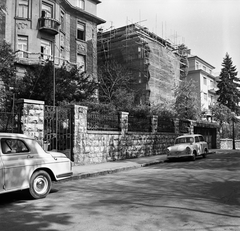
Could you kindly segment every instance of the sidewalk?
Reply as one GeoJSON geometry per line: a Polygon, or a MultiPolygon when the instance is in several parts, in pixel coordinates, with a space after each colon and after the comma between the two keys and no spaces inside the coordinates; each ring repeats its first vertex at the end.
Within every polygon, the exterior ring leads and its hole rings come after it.
{"type": "Polygon", "coordinates": [[[166,155],[156,155],[154,156],[144,157],[114,161],[104,163],[94,164],[87,165],[73,166],[73,174],[72,179],[78,179],[90,177],[94,176],[103,175],[114,173],[127,170],[143,167],[155,164],[163,163],[166,159],[166,155]]]}
{"type": "MultiPolygon", "coordinates": [[[[145,157],[130,159],[122,160],[96,164],[73,166],[73,174],[72,179],[79,179],[96,176],[100,175],[104,175],[118,172],[133,169],[147,166],[157,164],[163,163],[167,160],[166,155],[156,155],[154,156],[145,157]]],[[[217,154],[229,152],[240,152],[240,150],[223,150],[216,149],[212,150],[209,150],[209,154],[217,154]]]]}

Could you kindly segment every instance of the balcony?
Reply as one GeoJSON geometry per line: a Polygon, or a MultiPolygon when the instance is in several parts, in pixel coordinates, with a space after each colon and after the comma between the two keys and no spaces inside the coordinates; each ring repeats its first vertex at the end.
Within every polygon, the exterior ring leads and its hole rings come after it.
{"type": "Polygon", "coordinates": [[[60,23],[56,20],[52,18],[39,18],[38,21],[38,25],[39,31],[45,32],[51,34],[51,35],[55,35],[59,33],[59,29],[60,23]]]}

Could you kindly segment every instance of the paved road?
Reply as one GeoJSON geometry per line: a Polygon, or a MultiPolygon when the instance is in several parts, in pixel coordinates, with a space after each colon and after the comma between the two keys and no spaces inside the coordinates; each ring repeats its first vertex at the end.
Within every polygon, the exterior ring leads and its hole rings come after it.
{"type": "Polygon", "coordinates": [[[16,230],[53,231],[63,230],[80,231],[139,231],[198,230],[215,230],[219,231],[226,230],[240,230],[240,154],[219,154],[211,155],[204,159],[199,159],[194,162],[184,161],[171,162],[109,175],[59,183],[55,184],[51,194],[47,198],[40,200],[28,200],[26,193],[13,193],[0,196],[0,231],[6,231],[16,230]]]}

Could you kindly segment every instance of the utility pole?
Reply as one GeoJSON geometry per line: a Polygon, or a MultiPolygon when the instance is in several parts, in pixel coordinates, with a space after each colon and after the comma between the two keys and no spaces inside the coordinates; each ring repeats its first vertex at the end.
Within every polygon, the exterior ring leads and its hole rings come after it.
{"type": "Polygon", "coordinates": [[[56,83],[55,68],[55,39],[54,37],[53,46],[53,106],[55,106],[55,102],[56,88],[56,83]]]}

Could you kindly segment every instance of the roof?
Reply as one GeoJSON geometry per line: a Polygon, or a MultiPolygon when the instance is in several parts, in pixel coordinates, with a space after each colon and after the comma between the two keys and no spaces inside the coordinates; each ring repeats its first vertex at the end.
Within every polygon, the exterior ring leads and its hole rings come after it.
{"type": "MultiPolygon", "coordinates": [[[[98,25],[106,22],[106,21],[86,11],[74,6],[67,0],[63,0],[62,2],[61,0],[61,4],[65,5],[67,7],[71,10],[75,11],[76,13],[77,14],[82,13],[86,19],[90,20],[88,21],[92,21],[94,22],[98,25]]],[[[101,1],[95,0],[91,0],[97,3],[97,4],[102,2],[101,1]]]]}
{"type": "Polygon", "coordinates": [[[214,69],[216,68],[204,60],[197,56],[191,56],[187,58],[190,59],[196,59],[201,62],[208,66],[208,67],[212,67],[210,68],[214,69]]]}
{"type": "Polygon", "coordinates": [[[17,138],[32,139],[33,141],[34,138],[23,134],[17,133],[8,133],[0,132],[0,138],[17,138]]]}
{"type": "Polygon", "coordinates": [[[200,134],[186,134],[182,135],[177,137],[177,138],[190,137],[203,136],[200,134]]]}

